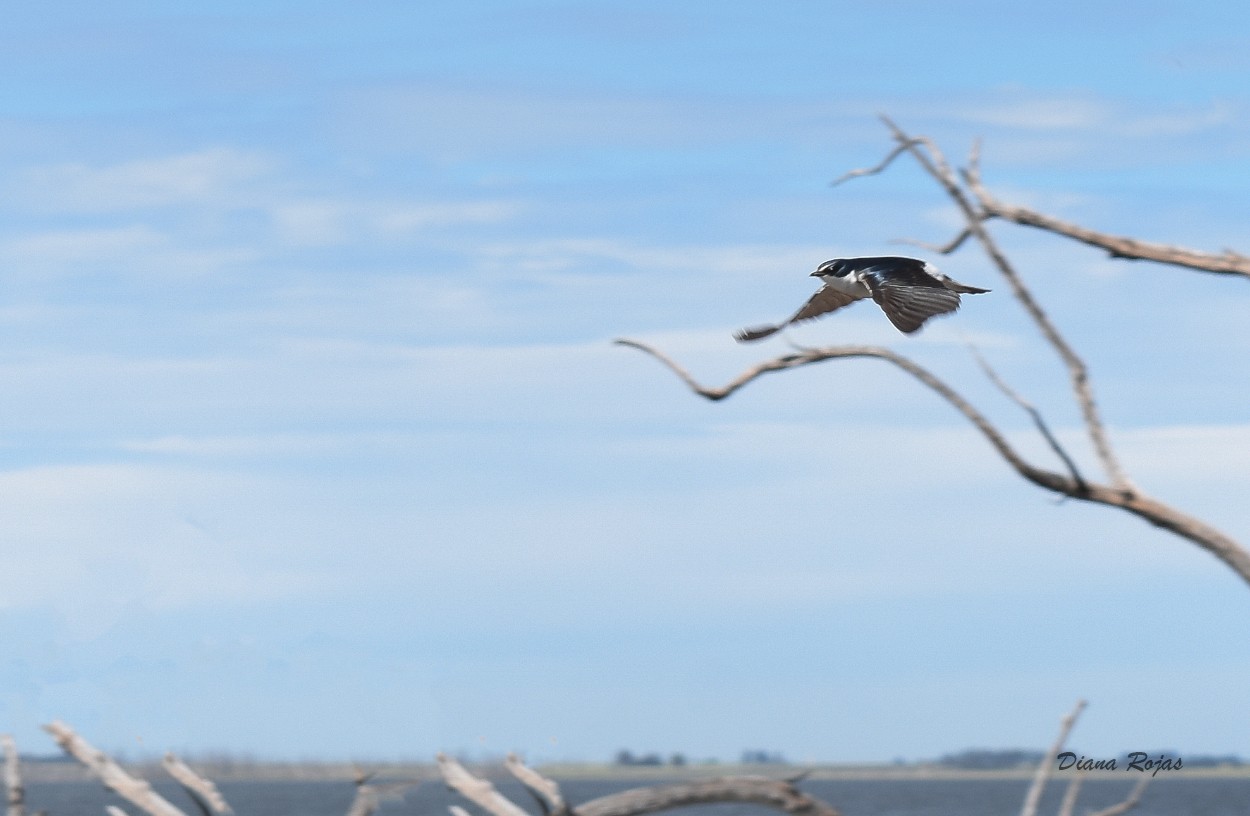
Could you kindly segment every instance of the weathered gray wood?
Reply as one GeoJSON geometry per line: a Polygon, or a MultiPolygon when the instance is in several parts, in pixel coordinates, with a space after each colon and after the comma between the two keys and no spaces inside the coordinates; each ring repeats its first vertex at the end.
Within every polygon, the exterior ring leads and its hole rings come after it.
{"type": "Polygon", "coordinates": [[[472,775],[456,760],[441,753],[436,756],[439,770],[448,786],[495,816],[530,816],[527,812],[498,792],[489,781],[472,775]]]}
{"type": "Polygon", "coordinates": [[[505,760],[505,768],[524,785],[539,803],[545,814],[552,816],[562,816],[568,812],[568,808],[557,783],[525,765],[515,754],[509,754],[505,760]]]}
{"type": "Polygon", "coordinates": [[[694,805],[733,802],[749,803],[778,810],[798,816],[839,816],[839,811],[825,802],[801,792],[788,781],[751,776],[717,778],[692,782],[633,789],[599,798],[574,807],[572,811],[575,816],[632,816],[694,805]]]}
{"type": "Polygon", "coordinates": [[[187,792],[205,816],[214,816],[214,814],[228,814],[234,812],[212,781],[200,775],[170,751],[163,757],[162,766],[187,792]]]}
{"type": "Polygon", "coordinates": [[[4,759],[4,779],[6,790],[7,816],[24,816],[24,788],[21,780],[19,758],[16,745],[10,734],[0,735],[0,743],[3,747],[4,759]]]}
{"type": "Polygon", "coordinates": [[[363,781],[358,783],[355,796],[347,812],[347,816],[371,816],[378,807],[379,799],[376,789],[371,785],[363,781]]]}
{"type": "Polygon", "coordinates": [[[1037,810],[1041,795],[1048,780],[1055,762],[1055,758],[1061,751],[1076,721],[1087,704],[1085,700],[1079,700],[1072,711],[1061,721],[1061,728],[1054,743],[1047,754],[1043,756],[1024,801],[1021,812],[1021,816],[1036,816],[1037,810]]]}
{"type": "Polygon", "coordinates": [[[1073,777],[1066,790],[1059,810],[1056,816],[1073,816],[1075,810],[1075,806],[1084,777],[1084,773],[1078,771],[1073,777]]]}
{"type": "Polygon", "coordinates": [[[95,748],[66,725],[58,720],[42,727],[50,733],[65,752],[83,764],[97,776],[104,785],[137,807],[154,816],[187,816],[184,812],[154,791],[148,782],[130,775],[102,751],[95,748]]]}

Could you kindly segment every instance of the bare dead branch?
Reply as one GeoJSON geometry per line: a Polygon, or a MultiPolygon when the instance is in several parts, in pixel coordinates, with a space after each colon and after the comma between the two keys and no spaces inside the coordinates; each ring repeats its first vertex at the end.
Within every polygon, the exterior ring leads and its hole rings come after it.
{"type": "Polygon", "coordinates": [[[498,792],[488,780],[472,775],[456,760],[441,753],[437,757],[438,767],[448,787],[458,792],[495,816],[529,816],[524,810],[498,792]]]}
{"type": "Polygon", "coordinates": [[[154,816],[187,816],[184,812],[154,791],[148,782],[130,775],[102,751],[95,748],[77,734],[67,725],[59,721],[55,721],[43,727],[66,753],[83,764],[102,781],[104,785],[139,808],[154,816]]]}
{"type": "Polygon", "coordinates": [[[1084,777],[1084,772],[1078,771],[1072,778],[1066,790],[1059,810],[1056,816],[1073,816],[1076,802],[1084,777]]]}
{"type": "Polygon", "coordinates": [[[975,426],[1000,455],[1019,475],[1038,486],[1067,497],[1118,508],[1188,540],[1220,559],[1250,585],[1250,554],[1230,537],[1204,522],[1137,491],[1131,491],[1087,481],[1078,482],[1075,478],[1030,465],[1008,443],[1004,435],[961,395],[935,376],[915,363],[885,348],[852,346],[818,348],[773,359],[749,368],[725,386],[718,388],[703,386],[681,367],[665,355],[642,342],[620,338],[615,343],[643,351],[658,359],[677,375],[693,392],[713,401],[722,400],[762,375],[838,358],[871,357],[886,360],[907,372],[941,396],[975,426]]]}
{"type": "Polygon", "coordinates": [[[1047,755],[1043,757],[1039,765],[1030,788],[1026,795],[1020,816],[1036,816],[1038,804],[1045,785],[1051,773],[1053,765],[1078,717],[1086,705],[1086,701],[1080,699],[1074,708],[1061,722],[1061,727],[1056,739],[1047,755]]]}
{"type": "MultiPolygon", "coordinates": [[[[1014,296],[1067,367],[1072,390],[1092,445],[1110,484],[1093,483],[1082,476],[1035,410],[1015,396],[1016,401],[1030,411],[1036,425],[1068,470],[1067,475],[1032,466],[1008,445],[1004,436],[958,393],[917,365],[886,349],[867,347],[803,348],[796,352],[759,363],[718,389],[702,385],[666,354],[643,343],[626,339],[616,340],[618,344],[639,349],[663,363],[695,393],[710,400],[722,400],[764,374],[841,357],[874,357],[892,362],[934,390],[973,423],[992,446],[1019,475],[1042,488],[1068,497],[1117,508],[1192,542],[1229,566],[1244,581],[1250,585],[1250,555],[1235,540],[1208,524],[1143,493],[1129,479],[1112,448],[1094,398],[1087,367],[1056,328],[983,225],[984,213],[967,195],[939,149],[927,138],[907,135],[888,118],[882,117],[898,145],[878,166],[851,172],[838,181],[880,172],[905,151],[943,188],[965,217],[966,227],[1009,283],[1014,296]]],[[[979,145],[974,144],[964,182],[978,184],[979,145]]]]}
{"type": "Polygon", "coordinates": [[[993,196],[981,183],[979,172],[973,165],[963,175],[985,217],[997,217],[1017,224],[1036,228],[1069,238],[1107,251],[1112,258],[1149,261],[1223,275],[1237,275],[1250,278],[1250,257],[1227,249],[1218,254],[1200,251],[1174,245],[1143,241],[1133,238],[1102,233],[1020,206],[1005,204],[993,196]]]}
{"type": "Polygon", "coordinates": [[[450,812],[453,816],[473,816],[467,810],[457,805],[452,805],[448,807],[450,812]]]}
{"type": "Polygon", "coordinates": [[[622,338],[614,340],[615,344],[639,349],[653,356],[672,371],[697,394],[713,401],[718,401],[728,397],[744,385],[763,374],[803,365],[815,361],[808,358],[812,352],[807,351],[770,360],[746,371],[737,378],[721,388],[709,388],[702,386],[682,367],[662,352],[648,345],[631,339],[622,338]]]}
{"type": "Polygon", "coordinates": [[[1035,407],[1007,385],[974,346],[970,346],[972,353],[986,375],[1002,392],[1030,415],[1035,425],[1051,448],[1067,467],[1069,474],[1083,492],[1087,486],[1074,461],[1053,435],[1041,414],[1035,407]]]}
{"type": "Polygon", "coordinates": [[[961,246],[972,234],[971,229],[965,228],[953,239],[945,245],[935,245],[908,238],[893,239],[890,243],[915,246],[938,254],[949,255],[961,246]]]}
{"type": "Polygon", "coordinates": [[[234,812],[213,782],[199,774],[171,752],[167,752],[162,761],[163,767],[183,788],[193,800],[204,816],[214,816],[214,814],[228,814],[234,812]]]}
{"type": "Polygon", "coordinates": [[[936,180],[964,215],[968,227],[1009,284],[1014,295],[1067,367],[1072,387],[1094,449],[1112,484],[1129,494],[1136,490],[1123,470],[1111,446],[1097,408],[1085,363],[1064,339],[985,228],[980,214],[963,191],[940,151],[931,141],[906,134],[887,117],[881,117],[900,146],[908,150],[927,173],[936,180]],[[921,151],[918,145],[923,145],[928,152],[921,151]]]}
{"type": "Polygon", "coordinates": [[[839,816],[839,811],[822,801],[803,793],[786,781],[769,779],[763,777],[742,776],[719,778],[694,782],[633,789],[599,798],[573,808],[574,816],[633,816],[692,805],[728,802],[745,802],[771,808],[799,816],[839,816]]]}
{"type": "Polygon", "coordinates": [[[873,167],[857,169],[849,171],[840,177],[830,182],[830,186],[837,186],[845,182],[854,178],[878,174],[882,172],[900,155],[907,150],[909,145],[905,144],[901,144],[895,148],[877,165],[873,167]]]}
{"type": "Polygon", "coordinates": [[[1137,806],[1146,787],[1151,780],[1151,776],[1143,776],[1136,785],[1125,800],[1117,804],[1091,814],[1091,816],[1120,816],[1137,806]]]}
{"type": "Polygon", "coordinates": [[[5,734],[0,737],[0,745],[3,749],[4,757],[4,783],[6,788],[7,816],[24,816],[25,790],[21,779],[19,755],[14,741],[11,735],[5,734]]]}
{"type": "MultiPolygon", "coordinates": [[[[961,395],[930,372],[909,359],[883,347],[859,346],[843,346],[816,348],[770,360],[748,369],[723,388],[709,388],[701,385],[669,358],[646,344],[634,340],[620,339],[615,343],[641,350],[652,355],[669,367],[696,393],[714,401],[723,399],[763,374],[841,358],[873,358],[885,360],[905,371],[940,395],[974,425],[1009,464],[1027,478],[1034,479],[1045,472],[1028,464],[1010,445],[1002,433],[961,395]]],[[[1053,488],[1067,482],[1075,489],[1075,484],[1056,474],[1049,474],[1050,478],[1043,479],[1053,488]]]]}
{"type": "Polygon", "coordinates": [[[505,760],[505,768],[525,786],[538,803],[545,816],[565,816],[568,812],[568,807],[561,793],[559,785],[553,780],[543,776],[527,766],[514,754],[509,754],[505,760]]]}
{"type": "Polygon", "coordinates": [[[105,808],[106,813],[110,816],[128,816],[128,814],[120,807],[113,805],[107,805],[105,808]]]}
{"type": "Polygon", "coordinates": [[[379,801],[376,789],[366,781],[361,780],[357,783],[356,792],[347,812],[347,816],[371,816],[378,807],[379,801]]]}

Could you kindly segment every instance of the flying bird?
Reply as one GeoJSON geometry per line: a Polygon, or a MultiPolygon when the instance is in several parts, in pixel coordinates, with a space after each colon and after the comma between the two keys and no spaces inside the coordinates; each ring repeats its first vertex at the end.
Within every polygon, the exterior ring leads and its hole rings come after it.
{"type": "Polygon", "coordinates": [[[739,342],[750,342],[765,338],[792,323],[812,319],[870,297],[880,306],[893,325],[905,334],[915,333],[931,317],[956,311],[960,305],[960,294],[981,294],[991,290],[961,284],[942,273],[933,265],[920,259],[888,256],[835,259],[822,263],[811,275],[822,279],[823,285],[793,316],[778,324],[743,329],[734,335],[739,342]]]}

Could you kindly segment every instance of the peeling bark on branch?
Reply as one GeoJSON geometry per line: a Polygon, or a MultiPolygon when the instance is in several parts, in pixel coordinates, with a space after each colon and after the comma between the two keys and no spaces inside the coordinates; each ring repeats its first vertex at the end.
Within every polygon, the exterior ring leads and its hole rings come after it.
{"type": "Polygon", "coordinates": [[[632,816],[693,805],[728,802],[743,802],[771,808],[799,816],[839,816],[839,811],[824,802],[799,791],[788,781],[747,776],[720,778],[695,782],[634,789],[596,799],[575,807],[572,812],[578,816],[632,816]]]}
{"type": "Polygon", "coordinates": [[[55,721],[42,728],[50,733],[65,752],[86,766],[111,790],[153,816],[187,816],[184,812],[154,791],[148,782],[130,775],[102,751],[95,748],[61,721],[55,721]]]}

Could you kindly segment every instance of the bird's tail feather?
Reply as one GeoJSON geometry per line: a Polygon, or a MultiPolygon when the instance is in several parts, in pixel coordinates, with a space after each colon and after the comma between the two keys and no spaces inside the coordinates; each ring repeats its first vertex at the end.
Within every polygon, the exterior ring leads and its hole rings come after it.
{"type": "Polygon", "coordinates": [[[945,283],[947,289],[963,294],[980,294],[989,292],[992,290],[967,285],[948,279],[945,283]]]}

